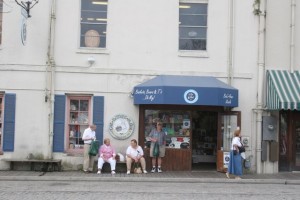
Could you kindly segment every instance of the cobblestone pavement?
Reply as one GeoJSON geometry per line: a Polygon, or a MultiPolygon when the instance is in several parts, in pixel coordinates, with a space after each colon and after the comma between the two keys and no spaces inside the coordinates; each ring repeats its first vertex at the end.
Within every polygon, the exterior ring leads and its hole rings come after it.
{"type": "Polygon", "coordinates": [[[299,199],[300,193],[300,185],[288,185],[251,183],[251,185],[247,183],[243,184],[221,183],[193,183],[171,182],[162,182],[155,180],[157,181],[149,182],[142,182],[138,183],[134,182],[121,182],[117,181],[109,182],[66,181],[0,181],[0,200],[30,200],[41,199],[46,200],[61,199],[66,200],[70,199],[75,200],[89,199],[138,200],[158,199],[177,200],[187,199],[191,200],[198,199],[212,200],[219,199],[241,200],[245,199],[249,200],[266,200],[270,199],[274,200],[289,199],[293,200],[299,199]]]}
{"type": "MultiPolygon", "coordinates": [[[[132,174],[128,175],[125,173],[118,173],[113,176],[115,178],[124,178],[137,179],[135,180],[149,178],[154,179],[152,178],[161,179],[170,179],[174,178],[179,179],[212,179],[210,180],[216,179],[220,180],[227,179],[224,173],[213,171],[194,171],[190,172],[167,172],[159,173],[137,174],[132,174]]],[[[0,171],[0,178],[11,177],[43,177],[44,179],[53,177],[62,178],[98,178],[102,177],[107,178],[113,177],[110,173],[103,173],[99,175],[95,173],[86,174],[80,171],[73,171],[51,172],[46,172],[46,173],[34,171],[0,171]]],[[[241,179],[252,180],[268,180],[272,179],[281,180],[300,180],[300,173],[286,172],[274,174],[244,174],[241,179]]]]}

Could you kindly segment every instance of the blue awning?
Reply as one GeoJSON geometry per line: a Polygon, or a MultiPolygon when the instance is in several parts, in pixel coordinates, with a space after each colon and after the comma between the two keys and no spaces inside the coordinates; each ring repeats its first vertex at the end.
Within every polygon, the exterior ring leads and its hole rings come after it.
{"type": "Polygon", "coordinates": [[[213,106],[238,107],[238,90],[219,80],[214,77],[202,76],[185,76],[165,75],[161,75],[145,82],[134,87],[133,95],[134,99],[134,104],[160,104],[183,105],[198,105],[213,106]]]}

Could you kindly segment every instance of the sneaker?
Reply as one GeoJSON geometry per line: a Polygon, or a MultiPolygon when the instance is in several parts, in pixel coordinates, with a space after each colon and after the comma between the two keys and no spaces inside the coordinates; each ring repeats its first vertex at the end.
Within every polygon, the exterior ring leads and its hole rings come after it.
{"type": "Polygon", "coordinates": [[[149,173],[145,170],[143,170],[143,173],[145,174],[149,173]]]}
{"type": "Polygon", "coordinates": [[[161,168],[158,168],[158,172],[161,173],[162,172],[161,168]]]}
{"type": "Polygon", "coordinates": [[[151,171],[151,173],[153,173],[157,170],[156,169],[154,166],[151,171]]]}
{"type": "Polygon", "coordinates": [[[117,173],[113,170],[114,171],[111,171],[112,176],[113,175],[117,173]]]}
{"type": "Polygon", "coordinates": [[[228,172],[227,171],[226,176],[229,180],[230,178],[230,176],[228,172]]]}
{"type": "Polygon", "coordinates": [[[130,173],[129,169],[127,172],[127,175],[131,174],[130,173]]]}
{"type": "Polygon", "coordinates": [[[97,173],[97,174],[101,174],[101,173],[100,169],[97,173]]]}

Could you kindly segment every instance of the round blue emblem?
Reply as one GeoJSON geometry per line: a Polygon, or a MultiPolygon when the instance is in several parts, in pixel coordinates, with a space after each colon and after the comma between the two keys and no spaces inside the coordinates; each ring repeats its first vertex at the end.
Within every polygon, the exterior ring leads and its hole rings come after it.
{"type": "Polygon", "coordinates": [[[191,89],[187,90],[184,94],[184,99],[186,102],[191,104],[196,102],[198,99],[198,95],[197,91],[193,90],[194,89],[191,89]]]}

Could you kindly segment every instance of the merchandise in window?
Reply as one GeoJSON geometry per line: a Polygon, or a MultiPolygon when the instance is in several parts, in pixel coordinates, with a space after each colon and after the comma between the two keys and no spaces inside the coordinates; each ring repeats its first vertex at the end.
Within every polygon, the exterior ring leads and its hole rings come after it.
{"type": "Polygon", "coordinates": [[[190,148],[190,127],[191,123],[190,118],[190,113],[186,111],[180,111],[160,110],[145,110],[145,147],[150,148],[151,141],[150,140],[149,135],[152,129],[155,129],[155,125],[157,121],[161,121],[163,124],[163,130],[166,135],[166,146],[172,148],[183,149],[190,148]]]}
{"type": "Polygon", "coordinates": [[[81,0],[81,26],[80,43],[80,47],[101,48],[106,48],[106,41],[107,19],[107,11],[108,1],[106,0],[81,0]]]}
{"type": "Polygon", "coordinates": [[[83,143],[82,137],[83,133],[86,128],[88,128],[90,120],[90,101],[91,103],[90,97],[69,97],[69,102],[68,100],[69,107],[67,116],[68,128],[67,134],[69,149],[83,149],[84,141],[83,143]]]}
{"type": "Polygon", "coordinates": [[[3,117],[2,119],[3,113],[3,96],[0,96],[0,151],[2,148],[2,136],[3,130],[2,132],[3,122],[3,117]]]}
{"type": "Polygon", "coordinates": [[[179,3],[179,50],[206,50],[207,34],[207,4],[205,3],[179,3]]]}

